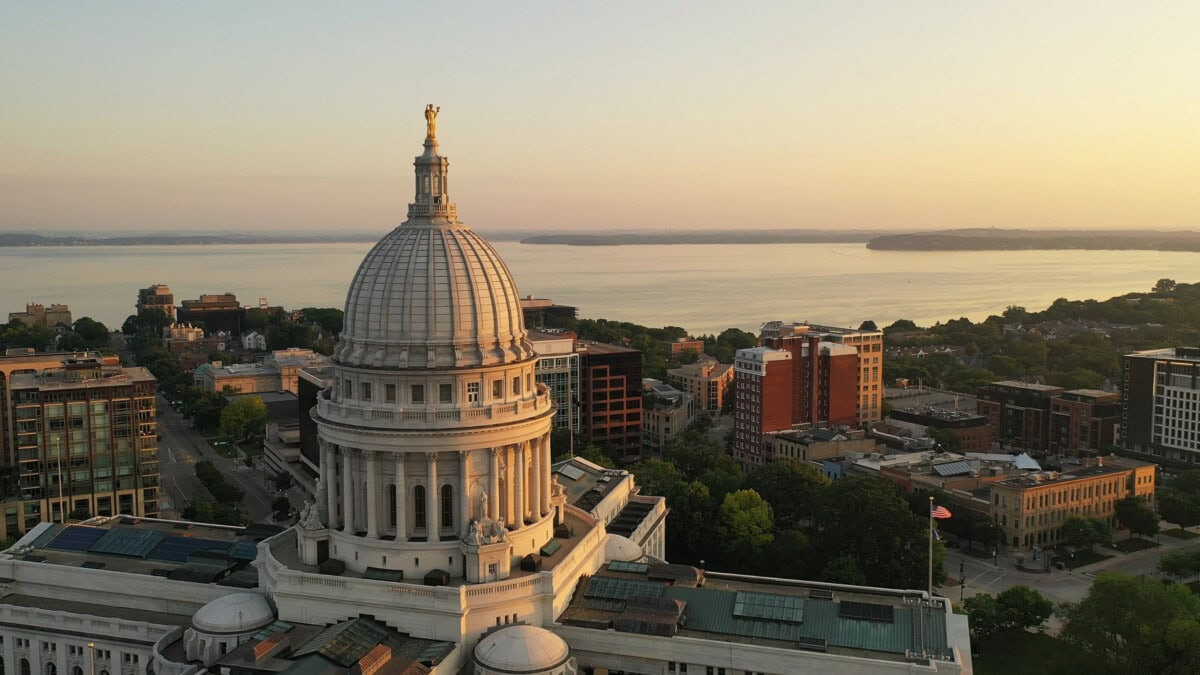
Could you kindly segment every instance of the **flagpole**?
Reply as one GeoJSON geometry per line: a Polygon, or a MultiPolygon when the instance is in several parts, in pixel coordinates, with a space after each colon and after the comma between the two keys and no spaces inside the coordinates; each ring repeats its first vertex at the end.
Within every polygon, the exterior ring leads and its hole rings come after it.
{"type": "Polygon", "coordinates": [[[929,496],[929,521],[928,544],[929,553],[928,558],[928,587],[929,597],[932,602],[933,595],[933,521],[934,496],[929,496]]]}

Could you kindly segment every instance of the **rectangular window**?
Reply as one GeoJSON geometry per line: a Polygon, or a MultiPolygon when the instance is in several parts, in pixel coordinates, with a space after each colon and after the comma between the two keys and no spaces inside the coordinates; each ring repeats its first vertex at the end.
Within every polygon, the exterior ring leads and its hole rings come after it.
{"type": "Polygon", "coordinates": [[[411,385],[411,403],[425,403],[425,397],[424,386],[420,384],[411,385]]]}
{"type": "Polygon", "coordinates": [[[360,386],[361,392],[361,399],[364,401],[372,401],[372,388],[371,383],[367,382],[362,382],[360,386]]]}
{"type": "Polygon", "coordinates": [[[385,384],[385,402],[391,403],[395,403],[397,398],[397,392],[395,384],[385,384]]]}
{"type": "Polygon", "coordinates": [[[513,377],[512,380],[512,395],[520,395],[520,377],[513,377]]]}
{"type": "Polygon", "coordinates": [[[352,398],[352,382],[348,379],[343,381],[343,387],[344,391],[343,394],[345,398],[352,398]]]}
{"type": "Polygon", "coordinates": [[[479,401],[480,391],[480,382],[471,382],[467,384],[467,400],[471,403],[475,403],[479,401]]]}
{"type": "Polygon", "coordinates": [[[503,398],[503,384],[502,380],[495,380],[492,384],[492,397],[495,399],[499,399],[503,398]]]}
{"type": "Polygon", "coordinates": [[[439,403],[453,403],[452,388],[452,384],[446,383],[441,383],[439,386],[439,403]]]}

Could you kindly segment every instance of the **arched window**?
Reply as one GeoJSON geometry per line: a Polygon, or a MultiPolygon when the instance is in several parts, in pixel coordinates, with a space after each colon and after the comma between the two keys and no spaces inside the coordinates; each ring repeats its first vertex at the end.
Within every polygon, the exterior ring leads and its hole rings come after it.
{"type": "Polygon", "coordinates": [[[0,675],[4,675],[5,673],[5,664],[2,656],[0,656],[0,675]]]}
{"type": "Polygon", "coordinates": [[[414,502],[414,528],[422,528],[426,527],[426,491],[424,486],[419,485],[414,488],[413,496],[414,502]]]}
{"type": "Polygon", "coordinates": [[[56,663],[52,662],[47,662],[44,664],[43,671],[44,675],[56,675],[57,671],[56,663]]]}
{"type": "Polygon", "coordinates": [[[82,666],[76,665],[72,667],[72,675],[83,675],[83,671],[82,666]]]}
{"type": "Polygon", "coordinates": [[[31,671],[30,664],[28,659],[22,658],[19,663],[20,671],[20,675],[31,675],[31,671]]]}
{"type": "Polygon", "coordinates": [[[389,526],[393,527],[397,526],[396,496],[397,492],[397,486],[394,484],[389,484],[387,490],[388,498],[387,496],[389,517],[389,526]]]}
{"type": "Polygon", "coordinates": [[[444,528],[451,528],[454,526],[453,507],[453,488],[449,485],[443,485],[441,488],[440,517],[441,521],[440,526],[444,528]]]}

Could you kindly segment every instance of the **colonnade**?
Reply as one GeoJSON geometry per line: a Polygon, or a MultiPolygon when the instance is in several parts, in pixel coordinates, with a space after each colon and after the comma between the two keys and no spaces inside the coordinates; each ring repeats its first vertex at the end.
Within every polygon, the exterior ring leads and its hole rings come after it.
{"type": "Polygon", "coordinates": [[[549,434],[519,443],[488,448],[434,452],[389,452],[354,448],[321,441],[321,474],[326,497],[327,526],[353,534],[364,532],[366,537],[375,539],[390,535],[398,542],[420,537],[433,542],[445,536],[464,539],[469,534],[471,521],[477,519],[502,520],[508,529],[515,530],[550,514],[551,479],[549,434]],[[485,453],[487,458],[486,474],[472,475],[473,453],[485,453]],[[450,487],[450,505],[454,515],[446,517],[441,513],[443,490],[450,487]],[[439,477],[439,469],[445,471],[453,456],[457,461],[457,471],[439,477]],[[418,488],[423,489],[424,499],[417,505],[418,488]],[[390,513],[395,508],[395,527],[391,524],[390,513]],[[412,471],[415,462],[422,464],[416,473],[412,471]],[[478,486],[472,495],[472,483],[478,486]]]}

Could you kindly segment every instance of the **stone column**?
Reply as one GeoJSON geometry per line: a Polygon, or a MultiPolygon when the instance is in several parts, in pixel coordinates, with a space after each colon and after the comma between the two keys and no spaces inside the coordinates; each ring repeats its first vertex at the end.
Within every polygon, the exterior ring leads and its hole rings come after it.
{"type": "Polygon", "coordinates": [[[523,443],[517,443],[513,449],[515,512],[514,528],[519,528],[524,526],[526,510],[526,488],[527,470],[523,443]]]}
{"type": "Polygon", "coordinates": [[[354,500],[352,458],[352,449],[344,446],[341,448],[342,454],[342,464],[343,476],[342,485],[343,491],[342,500],[343,528],[348,533],[354,534],[354,500]]]}
{"type": "Polygon", "coordinates": [[[338,489],[336,483],[336,458],[333,444],[320,440],[320,446],[322,451],[321,464],[321,470],[323,487],[326,493],[326,504],[328,521],[326,525],[332,530],[339,526],[337,503],[338,489]]]}
{"type": "Polygon", "coordinates": [[[426,510],[426,521],[427,541],[436,543],[440,538],[439,494],[437,470],[437,460],[438,454],[434,452],[426,453],[427,465],[426,510]]]}
{"type": "Polygon", "coordinates": [[[377,472],[377,452],[369,450],[364,450],[363,454],[366,465],[366,477],[367,483],[366,498],[367,536],[372,539],[379,539],[378,519],[379,504],[377,492],[378,477],[377,472]]]}
{"type": "Polygon", "coordinates": [[[504,517],[507,527],[514,529],[520,525],[516,521],[514,474],[515,456],[516,454],[512,446],[508,446],[503,449],[507,459],[505,467],[505,496],[506,500],[504,517]]]}
{"type": "Polygon", "coordinates": [[[407,541],[407,524],[405,506],[407,499],[406,494],[405,455],[399,452],[395,457],[395,477],[396,490],[395,497],[396,519],[396,541],[407,541]]]}
{"type": "Polygon", "coordinates": [[[536,521],[540,520],[542,516],[541,503],[541,475],[542,469],[540,439],[529,440],[531,465],[530,496],[529,504],[533,519],[536,521]]]}
{"type": "Polygon", "coordinates": [[[489,467],[489,478],[488,513],[483,516],[490,519],[496,519],[499,515],[499,480],[500,476],[499,459],[499,448],[488,448],[490,466],[489,467]]]}
{"type": "Polygon", "coordinates": [[[459,451],[459,480],[458,495],[459,517],[458,530],[460,538],[465,538],[469,535],[471,516],[470,482],[468,461],[469,453],[465,451],[459,451]]]}
{"type": "Polygon", "coordinates": [[[549,439],[549,435],[543,436],[539,444],[539,450],[544,466],[538,478],[542,482],[541,495],[541,509],[543,514],[548,514],[551,509],[550,504],[551,490],[551,449],[549,439]]]}

